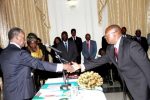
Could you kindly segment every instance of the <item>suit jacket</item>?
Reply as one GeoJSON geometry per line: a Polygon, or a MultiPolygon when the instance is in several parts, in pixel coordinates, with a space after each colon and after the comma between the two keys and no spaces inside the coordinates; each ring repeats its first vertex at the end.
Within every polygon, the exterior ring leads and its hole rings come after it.
{"type": "MultiPolygon", "coordinates": [[[[70,62],[71,61],[75,61],[76,63],[76,58],[78,55],[76,45],[73,41],[68,40],[68,52],[67,49],[65,47],[63,42],[60,42],[57,47],[58,50],[62,51],[61,53],[57,53],[61,56],[60,57],[70,62]]],[[[63,60],[63,62],[64,62],[64,61],[63,60]]]]}
{"type": "MultiPolygon", "coordinates": [[[[78,54],[77,59],[76,57],[77,63],[79,63],[80,65],[81,61],[81,57],[82,45],[82,39],[80,37],[76,37],[76,40],[74,41],[76,45],[78,54]]],[[[73,38],[71,37],[67,40],[69,40],[73,41],[73,38]]]]}
{"type": "Polygon", "coordinates": [[[97,46],[96,41],[92,40],[90,40],[90,53],[88,50],[87,44],[85,40],[82,45],[83,49],[82,47],[82,53],[84,57],[84,62],[87,62],[89,57],[91,59],[95,59],[95,58],[97,51],[97,46]]]}
{"type": "Polygon", "coordinates": [[[150,61],[149,61],[145,52],[141,46],[138,43],[127,38],[123,38],[122,36],[119,47],[118,62],[116,62],[116,60],[114,56],[114,45],[109,45],[106,52],[106,55],[102,57],[92,61],[87,64],[85,64],[86,70],[93,68],[93,66],[96,66],[101,65],[108,62],[111,62],[117,67],[118,71],[119,72],[121,77],[126,84],[129,91],[134,99],[135,100],[148,100],[150,99],[149,95],[150,81],[150,61]]]}
{"type": "Polygon", "coordinates": [[[108,44],[104,36],[102,38],[102,47],[105,51],[107,48],[108,44]]]}
{"type": "Polygon", "coordinates": [[[141,43],[141,45],[145,51],[146,53],[148,50],[148,46],[147,39],[145,37],[141,37],[141,39],[139,41],[136,36],[133,38],[133,39],[139,43],[140,45],[141,43]]]}
{"type": "Polygon", "coordinates": [[[3,91],[4,96],[4,100],[23,100],[28,98],[32,98],[33,97],[35,93],[34,92],[33,79],[32,81],[31,72],[32,68],[37,69],[51,71],[55,72],[56,70],[56,64],[51,64],[47,62],[43,62],[39,60],[32,57],[31,56],[26,50],[23,50],[12,44],[9,44],[7,48],[4,49],[0,56],[0,65],[3,73],[4,81],[4,93],[3,91]]]}

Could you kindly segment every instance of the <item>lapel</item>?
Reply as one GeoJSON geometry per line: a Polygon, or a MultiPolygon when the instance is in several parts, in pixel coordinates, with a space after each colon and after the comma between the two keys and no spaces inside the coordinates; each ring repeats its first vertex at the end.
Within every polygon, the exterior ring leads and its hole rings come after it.
{"type": "Polygon", "coordinates": [[[114,45],[111,45],[110,50],[110,56],[112,61],[115,65],[116,67],[118,65],[116,61],[116,59],[114,55],[114,45]]]}
{"type": "Polygon", "coordinates": [[[71,49],[71,45],[69,41],[68,42],[68,52],[67,52],[68,54],[71,49]]]}
{"type": "Polygon", "coordinates": [[[124,50],[123,43],[124,38],[121,38],[119,46],[118,59],[118,65],[120,65],[122,63],[123,51],[124,50]]]}
{"type": "Polygon", "coordinates": [[[64,42],[62,40],[62,48],[65,53],[67,53],[67,52],[64,42]]]}

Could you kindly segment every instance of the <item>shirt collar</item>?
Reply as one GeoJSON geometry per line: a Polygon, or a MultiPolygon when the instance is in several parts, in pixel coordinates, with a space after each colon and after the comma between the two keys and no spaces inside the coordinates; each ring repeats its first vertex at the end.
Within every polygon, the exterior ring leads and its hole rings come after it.
{"type": "Polygon", "coordinates": [[[114,44],[114,47],[118,49],[119,49],[119,46],[122,35],[117,42],[118,43],[114,44]]]}
{"type": "Polygon", "coordinates": [[[64,45],[66,42],[68,45],[68,39],[67,41],[63,41],[64,45]]]}
{"type": "Polygon", "coordinates": [[[76,36],[72,36],[73,39],[76,39],[76,36]]]}
{"type": "Polygon", "coordinates": [[[18,44],[14,42],[10,42],[10,44],[12,44],[16,46],[21,49],[21,48],[18,44]]]}
{"type": "Polygon", "coordinates": [[[90,43],[90,39],[88,42],[86,39],[86,43],[90,43]]]}

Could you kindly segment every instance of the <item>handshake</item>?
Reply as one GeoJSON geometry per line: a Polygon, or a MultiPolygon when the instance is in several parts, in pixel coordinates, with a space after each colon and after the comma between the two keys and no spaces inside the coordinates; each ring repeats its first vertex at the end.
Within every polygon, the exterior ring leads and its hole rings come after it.
{"type": "Polygon", "coordinates": [[[69,63],[63,64],[63,69],[67,71],[68,73],[72,73],[80,69],[81,69],[81,68],[80,64],[77,64],[76,62],[73,62],[69,63]]]}

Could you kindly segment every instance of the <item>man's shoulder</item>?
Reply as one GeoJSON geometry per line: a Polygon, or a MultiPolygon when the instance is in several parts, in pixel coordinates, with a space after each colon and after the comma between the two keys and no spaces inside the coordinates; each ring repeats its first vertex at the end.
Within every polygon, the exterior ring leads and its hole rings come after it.
{"type": "Polygon", "coordinates": [[[128,38],[124,38],[123,41],[124,46],[139,45],[140,44],[136,41],[132,39],[128,38]]]}
{"type": "Polygon", "coordinates": [[[90,39],[91,43],[96,43],[96,41],[95,40],[91,40],[90,39]]]}
{"type": "Polygon", "coordinates": [[[67,39],[69,40],[73,40],[71,36],[70,38],[67,39]]]}
{"type": "Polygon", "coordinates": [[[76,39],[81,39],[82,40],[80,37],[76,36],[76,39]]]}

